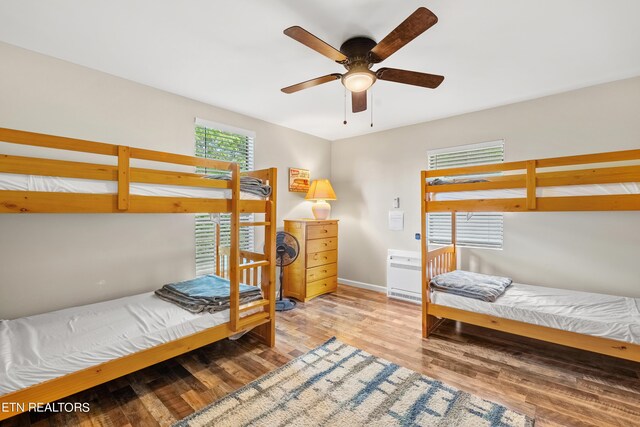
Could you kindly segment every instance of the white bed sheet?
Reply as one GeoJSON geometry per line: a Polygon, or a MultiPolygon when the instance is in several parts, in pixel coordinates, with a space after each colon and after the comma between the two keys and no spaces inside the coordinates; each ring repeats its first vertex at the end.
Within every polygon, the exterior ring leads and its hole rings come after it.
{"type": "Polygon", "coordinates": [[[460,309],[557,329],[637,344],[640,344],[640,298],[623,297],[514,283],[506,292],[493,303],[432,290],[431,301],[436,304],[460,309]]]}
{"type": "MultiPolygon", "coordinates": [[[[537,197],[557,197],[580,196],[609,195],[640,194],[640,183],[632,182],[630,183],[580,185],[545,187],[537,187],[537,197]]],[[[526,198],[526,189],[501,189],[497,190],[484,190],[470,191],[450,192],[432,193],[432,200],[441,201],[469,200],[488,199],[519,198],[526,198]]]]}
{"type": "MultiPolygon", "coordinates": [[[[107,181],[31,175],[0,173],[0,190],[50,192],[79,193],[102,194],[117,194],[117,181],[107,181]]],[[[191,198],[231,199],[231,190],[227,189],[151,184],[131,182],[130,187],[130,194],[144,196],[182,197],[191,198]]],[[[241,199],[250,200],[262,200],[265,199],[252,193],[241,192],[241,199]]]]}
{"type": "Polygon", "coordinates": [[[159,298],[152,292],[109,301],[61,310],[49,313],[16,319],[0,321],[0,395],[14,391],[171,341],[225,323],[229,321],[229,309],[213,314],[194,314],[159,298]]]}

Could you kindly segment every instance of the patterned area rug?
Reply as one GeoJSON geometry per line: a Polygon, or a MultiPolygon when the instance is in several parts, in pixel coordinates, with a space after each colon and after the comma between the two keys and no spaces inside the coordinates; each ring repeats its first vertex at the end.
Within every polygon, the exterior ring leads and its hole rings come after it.
{"type": "Polygon", "coordinates": [[[466,393],[438,381],[371,355],[333,339],[177,423],[175,427],[216,426],[351,426],[501,426],[533,426],[534,421],[528,417],[510,410],[500,405],[466,393]]]}

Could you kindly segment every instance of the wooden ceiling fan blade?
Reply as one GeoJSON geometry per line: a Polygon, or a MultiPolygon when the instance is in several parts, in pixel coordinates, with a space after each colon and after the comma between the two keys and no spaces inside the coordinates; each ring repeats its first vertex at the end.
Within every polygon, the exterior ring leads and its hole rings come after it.
{"type": "Polygon", "coordinates": [[[284,30],[284,34],[303,44],[308,47],[333,60],[340,63],[347,60],[346,56],[338,50],[299,26],[293,26],[284,30]]]}
{"type": "Polygon", "coordinates": [[[289,94],[305,89],[336,80],[341,78],[343,76],[338,73],[334,73],[309,80],[290,86],[281,89],[282,92],[289,94]]]}
{"type": "Polygon", "coordinates": [[[435,24],[438,20],[437,16],[428,9],[424,7],[420,7],[399,25],[381,41],[370,51],[372,62],[380,62],[387,58],[394,53],[435,24]]]}
{"type": "Polygon", "coordinates": [[[375,73],[378,79],[428,88],[435,89],[441,84],[444,79],[444,76],[418,72],[391,68],[381,68],[375,73]]]}
{"type": "Polygon", "coordinates": [[[367,91],[362,91],[360,92],[352,92],[352,113],[356,113],[364,111],[367,109],[367,91]]]}

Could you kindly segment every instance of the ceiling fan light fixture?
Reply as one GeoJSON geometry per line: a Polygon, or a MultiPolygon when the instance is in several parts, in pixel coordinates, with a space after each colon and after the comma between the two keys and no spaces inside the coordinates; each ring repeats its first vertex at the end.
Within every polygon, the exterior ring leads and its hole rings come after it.
{"type": "Polygon", "coordinates": [[[342,81],[343,85],[351,92],[362,92],[367,90],[376,82],[376,77],[374,73],[368,69],[362,70],[351,70],[344,74],[342,81]]]}

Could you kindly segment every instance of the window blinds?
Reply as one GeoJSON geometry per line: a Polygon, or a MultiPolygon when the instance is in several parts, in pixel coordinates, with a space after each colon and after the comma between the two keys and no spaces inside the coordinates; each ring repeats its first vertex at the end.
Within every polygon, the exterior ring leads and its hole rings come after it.
{"type": "MultiPolygon", "coordinates": [[[[457,239],[458,246],[501,249],[503,242],[503,213],[476,212],[472,213],[456,213],[457,239]]],[[[504,141],[496,141],[451,149],[433,151],[428,153],[428,168],[432,170],[504,162],[504,141]]],[[[451,243],[451,213],[433,213],[427,216],[428,243],[446,245],[451,243]]]]}
{"type": "MultiPolygon", "coordinates": [[[[195,133],[195,153],[197,157],[201,157],[218,160],[239,163],[241,171],[248,171],[253,169],[254,155],[253,147],[254,143],[254,137],[248,135],[232,133],[210,128],[196,124],[195,133]]],[[[211,169],[198,167],[197,173],[211,173],[228,172],[226,171],[216,171],[211,169]]]]}
{"type": "MultiPolygon", "coordinates": [[[[249,133],[237,133],[238,131],[197,120],[195,128],[195,156],[224,161],[237,162],[242,172],[254,169],[254,136],[249,133]]],[[[215,273],[215,263],[217,246],[216,237],[216,224],[208,213],[195,215],[196,276],[215,273]]],[[[230,213],[224,213],[219,215],[220,229],[220,246],[230,246],[230,213]]],[[[252,250],[254,246],[254,232],[253,227],[241,227],[240,232],[240,250],[252,250]]],[[[199,167],[195,169],[199,173],[228,173],[228,171],[220,171],[199,167]]],[[[253,214],[241,214],[241,221],[253,221],[253,214]]]]}
{"type": "Polygon", "coordinates": [[[479,165],[504,162],[504,141],[497,141],[495,142],[476,144],[450,149],[435,150],[428,152],[428,169],[433,170],[449,168],[479,165]]]}

